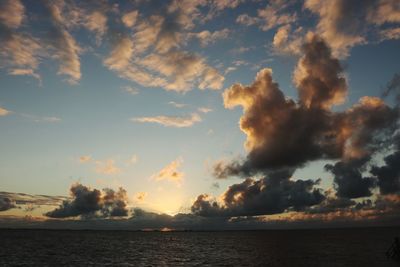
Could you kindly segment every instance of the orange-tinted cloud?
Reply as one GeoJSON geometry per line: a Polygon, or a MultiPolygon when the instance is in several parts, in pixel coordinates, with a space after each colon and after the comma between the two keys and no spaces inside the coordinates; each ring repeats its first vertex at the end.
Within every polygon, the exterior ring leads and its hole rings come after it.
{"type": "Polygon", "coordinates": [[[152,176],[152,179],[159,181],[165,180],[177,183],[179,186],[182,182],[184,177],[184,173],[178,169],[180,168],[180,167],[183,162],[183,158],[178,158],[170,163],[162,169],[157,173],[152,176]]]}

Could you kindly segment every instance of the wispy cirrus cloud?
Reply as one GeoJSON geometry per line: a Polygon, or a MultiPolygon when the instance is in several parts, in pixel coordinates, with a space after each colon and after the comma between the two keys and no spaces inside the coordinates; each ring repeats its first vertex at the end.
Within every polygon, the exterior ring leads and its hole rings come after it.
{"type": "Polygon", "coordinates": [[[168,101],[168,104],[177,108],[183,108],[187,106],[188,106],[188,104],[180,103],[178,103],[174,101],[170,101],[169,103],[168,101]]]}
{"type": "Polygon", "coordinates": [[[52,24],[52,28],[51,35],[48,40],[49,44],[53,51],[53,58],[59,61],[58,75],[59,74],[67,76],[67,81],[71,84],[76,84],[81,78],[81,67],[79,55],[82,50],[68,30],[69,23],[74,23],[65,17],[65,9],[72,7],[65,5],[64,1],[59,1],[53,2],[47,1],[46,3],[52,24]]]}
{"type": "Polygon", "coordinates": [[[40,123],[41,122],[53,123],[57,123],[61,121],[62,119],[58,117],[54,116],[39,116],[31,114],[21,113],[20,115],[23,117],[28,119],[32,121],[40,123]]]}
{"type": "Polygon", "coordinates": [[[57,123],[61,121],[62,121],[62,119],[58,117],[54,116],[41,116],[25,113],[21,113],[12,111],[0,106],[0,116],[7,116],[11,114],[14,114],[23,118],[28,119],[34,122],[53,123],[57,123]]]}
{"type": "Polygon", "coordinates": [[[22,205],[32,205],[39,206],[43,205],[50,206],[55,206],[60,205],[63,201],[68,199],[67,197],[61,196],[34,195],[30,194],[21,193],[5,192],[0,192],[0,208],[3,204],[3,212],[5,210],[4,207],[7,206],[9,210],[11,208],[16,208],[22,205]],[[6,201],[1,202],[2,199],[6,201]]]}
{"type": "Polygon", "coordinates": [[[39,79],[39,75],[36,72],[39,62],[39,56],[41,52],[41,48],[37,39],[32,37],[30,34],[22,33],[18,30],[22,26],[24,19],[26,21],[25,8],[20,0],[5,0],[0,3],[0,58],[4,62],[0,63],[0,68],[7,68],[10,75],[29,75],[39,79]]]}
{"type": "Polygon", "coordinates": [[[167,127],[178,127],[176,128],[190,127],[194,125],[196,123],[202,121],[200,115],[196,113],[193,113],[187,116],[163,116],[165,115],[150,117],[141,117],[133,118],[130,120],[134,122],[149,123],[153,123],[160,124],[167,127]]]}

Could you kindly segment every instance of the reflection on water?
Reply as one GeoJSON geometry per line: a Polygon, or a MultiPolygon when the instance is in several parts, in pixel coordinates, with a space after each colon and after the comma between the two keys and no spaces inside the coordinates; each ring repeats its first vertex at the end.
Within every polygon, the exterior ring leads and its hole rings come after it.
{"type": "Polygon", "coordinates": [[[6,265],[47,266],[147,266],[399,266],[394,262],[385,258],[385,251],[390,245],[394,236],[400,234],[400,228],[366,228],[362,229],[309,230],[248,231],[228,232],[140,232],[116,231],[56,231],[34,230],[0,230],[0,266],[6,265]]]}

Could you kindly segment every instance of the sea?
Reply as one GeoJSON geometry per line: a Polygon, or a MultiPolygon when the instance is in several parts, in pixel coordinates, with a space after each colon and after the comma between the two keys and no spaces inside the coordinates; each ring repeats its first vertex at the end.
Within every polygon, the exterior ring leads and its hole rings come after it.
{"type": "Polygon", "coordinates": [[[400,266],[400,262],[386,258],[385,253],[392,243],[395,236],[400,236],[400,228],[347,228],[345,229],[281,230],[249,231],[240,231],[160,232],[72,230],[16,230],[6,229],[0,230],[0,266],[281,266],[400,266]]]}

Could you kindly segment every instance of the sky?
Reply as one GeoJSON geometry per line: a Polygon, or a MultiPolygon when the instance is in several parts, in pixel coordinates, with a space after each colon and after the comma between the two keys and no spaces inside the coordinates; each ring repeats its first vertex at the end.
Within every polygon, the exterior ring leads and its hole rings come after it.
{"type": "Polygon", "coordinates": [[[400,72],[400,3],[395,0],[346,1],[300,0],[174,0],[86,1],[68,0],[0,0],[0,227],[155,229],[233,229],[370,224],[398,225],[400,206],[400,135],[399,130],[400,72]]]}

